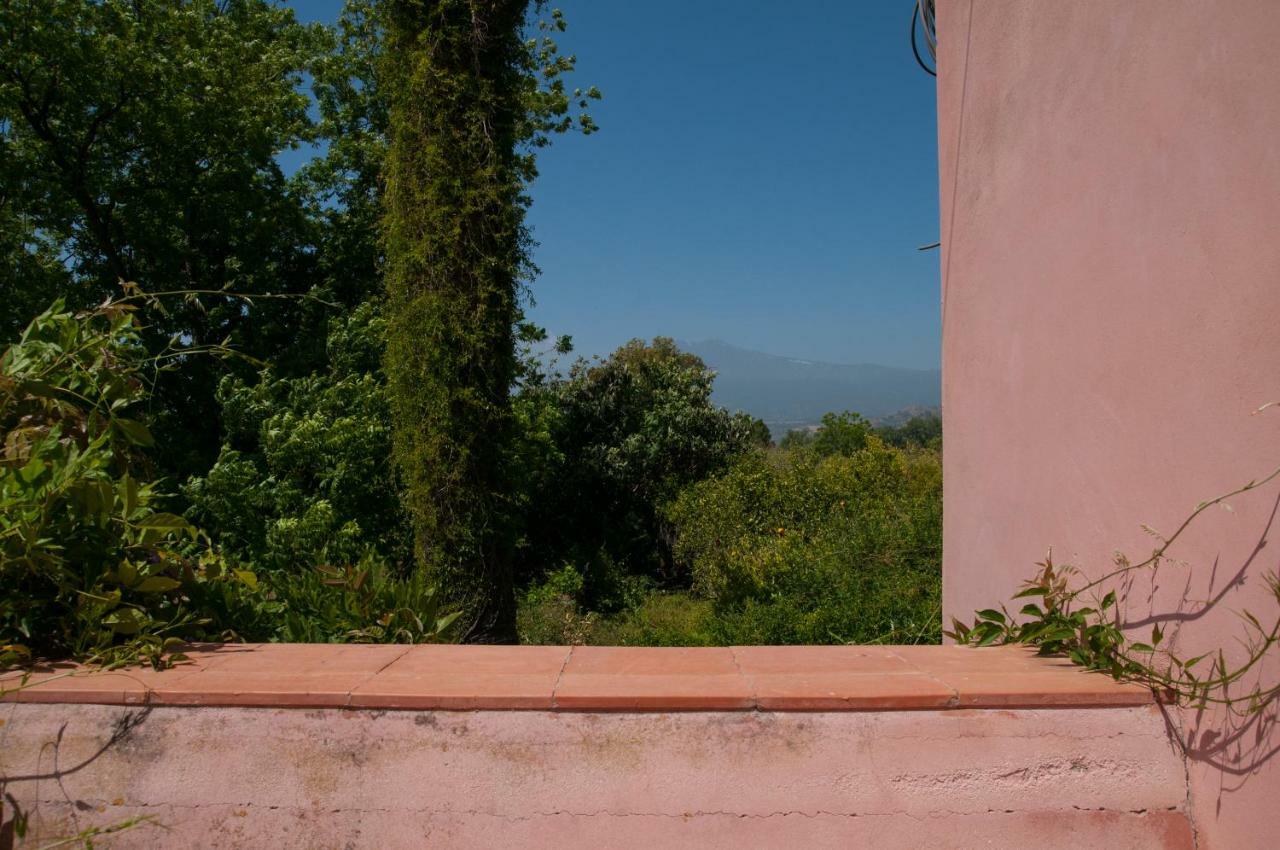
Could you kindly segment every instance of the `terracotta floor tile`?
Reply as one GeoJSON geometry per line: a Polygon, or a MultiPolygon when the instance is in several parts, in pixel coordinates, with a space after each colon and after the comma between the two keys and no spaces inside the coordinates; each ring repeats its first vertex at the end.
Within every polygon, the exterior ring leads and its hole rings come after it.
{"type": "MultiPolygon", "coordinates": [[[[177,662],[173,667],[158,671],[146,666],[136,666],[107,671],[98,670],[71,663],[44,665],[35,668],[22,689],[4,697],[4,701],[53,703],[140,704],[147,702],[148,692],[159,681],[174,683],[202,669],[203,659],[195,658],[177,662]]],[[[12,672],[0,677],[0,690],[20,680],[22,674],[12,672]]]]}
{"type": "Polygon", "coordinates": [[[1109,706],[1145,705],[1153,702],[1151,691],[1139,685],[1118,683],[1104,674],[1076,670],[1055,670],[1039,672],[1022,671],[998,673],[989,672],[937,673],[937,677],[957,691],[959,707],[1109,706]]]}
{"type": "Polygon", "coordinates": [[[13,669],[0,673],[0,687],[14,687],[26,677],[26,683],[30,684],[57,676],[63,676],[81,669],[79,665],[72,662],[57,662],[55,663],[41,663],[27,670],[13,669]]]}
{"type": "Polygon", "coordinates": [[[755,706],[747,681],[736,673],[706,674],[677,674],[605,673],[571,674],[566,671],[554,693],[555,708],[566,710],[635,711],[662,710],[680,711],[697,710],[746,710],[755,706]]]}
{"type": "Polygon", "coordinates": [[[751,708],[753,704],[749,687],[739,672],[732,651],[727,648],[574,647],[555,693],[555,706],[561,709],[606,710],[736,710],[751,708]]]}
{"type": "Polygon", "coordinates": [[[561,646],[488,646],[439,644],[414,646],[389,665],[383,672],[396,675],[408,674],[437,675],[444,673],[453,674],[552,674],[558,677],[570,652],[570,648],[561,646]]]}
{"type": "Polygon", "coordinates": [[[565,669],[565,675],[576,674],[638,675],[643,676],[738,674],[738,668],[730,648],[668,648],[575,646],[565,669]]]}
{"type": "MultiPolygon", "coordinates": [[[[51,675],[35,674],[27,680],[26,685],[4,696],[3,701],[24,702],[80,703],[120,705],[144,704],[147,700],[147,686],[136,676],[128,672],[86,672],[78,670],[60,671],[51,675]]],[[[3,687],[8,688],[14,686],[7,683],[3,687]]]]}
{"type": "MultiPolygon", "coordinates": [[[[1089,674],[1062,660],[1040,658],[1020,646],[979,649],[949,646],[871,647],[759,647],[715,648],[388,646],[266,644],[190,647],[189,660],[166,672],[140,668],[83,674],[74,664],[37,667],[31,686],[2,698],[9,701],[120,704],[337,707],[428,709],[695,710],[851,710],[961,707],[1118,706],[1151,704],[1150,691],[1135,685],[1121,685],[1100,674],[1089,674]]],[[[0,677],[0,688],[21,676],[11,672],[0,677]]]]}
{"type": "Polygon", "coordinates": [[[751,646],[732,648],[739,669],[746,675],[779,673],[788,674],[863,673],[914,672],[914,667],[887,649],[875,647],[843,646],[751,646]]]}
{"type": "Polygon", "coordinates": [[[243,644],[227,646],[224,650],[210,654],[207,669],[223,672],[277,672],[295,674],[346,673],[363,673],[371,675],[384,668],[409,651],[411,647],[403,645],[373,644],[243,644]]]}
{"type": "Polygon", "coordinates": [[[748,676],[760,710],[801,711],[947,708],[955,703],[955,691],[936,679],[923,673],[779,673],[748,676]]]}
{"type": "Polygon", "coordinates": [[[570,652],[568,647],[423,645],[414,647],[353,691],[350,705],[354,708],[382,708],[479,710],[484,709],[549,709],[552,705],[552,693],[570,652]]]}
{"type": "Polygon", "coordinates": [[[350,708],[418,709],[423,710],[549,710],[552,706],[554,689],[559,670],[553,673],[493,673],[460,671],[416,674],[384,673],[373,677],[353,690],[348,704],[350,708]]]}
{"type": "Polygon", "coordinates": [[[978,648],[954,646],[893,646],[885,648],[915,668],[928,672],[947,670],[952,671],[994,672],[1021,671],[1031,672],[1074,669],[1075,665],[1065,659],[1038,656],[1033,648],[1018,646],[1006,646],[978,648]]]}
{"type": "Polygon", "coordinates": [[[352,689],[366,681],[370,674],[363,672],[335,672],[319,673],[226,671],[217,668],[198,672],[186,678],[172,683],[157,682],[151,695],[151,703],[159,705],[279,707],[344,707],[352,689]]]}

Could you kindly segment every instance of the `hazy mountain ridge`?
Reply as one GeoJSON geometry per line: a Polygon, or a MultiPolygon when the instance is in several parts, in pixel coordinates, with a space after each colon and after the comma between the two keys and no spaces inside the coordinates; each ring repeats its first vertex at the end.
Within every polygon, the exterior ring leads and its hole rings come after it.
{"type": "Polygon", "coordinates": [[[713,397],[716,402],[732,410],[743,410],[764,420],[777,436],[791,429],[815,425],[826,412],[854,410],[875,421],[902,418],[904,412],[917,413],[936,412],[940,407],[941,370],[919,370],[871,364],[836,364],[768,354],[737,347],[719,340],[678,343],[682,349],[697,355],[717,373],[713,397]]]}

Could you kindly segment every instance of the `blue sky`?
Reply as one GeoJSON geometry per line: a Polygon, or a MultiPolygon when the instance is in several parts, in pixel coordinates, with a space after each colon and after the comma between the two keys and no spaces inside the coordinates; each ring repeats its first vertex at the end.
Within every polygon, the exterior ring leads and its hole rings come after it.
{"type": "MultiPolygon", "coordinates": [[[[633,337],[717,338],[746,348],[815,360],[936,368],[939,362],[938,252],[915,249],[938,239],[935,96],[934,81],[914,64],[907,36],[912,6],[909,0],[798,0],[789,4],[724,0],[562,0],[569,28],[559,39],[562,50],[578,55],[577,85],[598,85],[605,97],[591,110],[602,130],[591,137],[562,137],[541,155],[530,220],[537,242],[534,318],[553,334],[570,333],[580,354],[604,353],[633,337]]],[[[341,0],[293,0],[291,4],[305,20],[335,21],[341,0]]]]}

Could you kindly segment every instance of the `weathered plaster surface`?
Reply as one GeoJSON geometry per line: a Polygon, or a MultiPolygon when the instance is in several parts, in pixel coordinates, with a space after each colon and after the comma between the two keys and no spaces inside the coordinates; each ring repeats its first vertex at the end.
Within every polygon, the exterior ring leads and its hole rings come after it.
{"type": "Polygon", "coordinates": [[[9,782],[8,790],[33,811],[32,825],[43,839],[139,814],[151,814],[165,827],[144,827],[119,835],[111,846],[192,848],[607,847],[616,848],[825,847],[923,848],[1034,847],[1182,848],[1192,846],[1185,816],[1184,767],[1157,708],[776,713],[761,712],[617,713],[363,711],[223,708],[131,708],[84,705],[5,705],[0,771],[43,778],[9,782]]]}
{"type": "MultiPolygon", "coordinates": [[[[1118,549],[1141,560],[1154,546],[1139,524],[1168,533],[1199,503],[1261,476],[1280,464],[1280,410],[1249,414],[1280,396],[1280,96],[1276,96],[1280,15],[1274,0],[1073,0],[1069,2],[939,0],[939,141],[942,229],[945,468],[944,595],[946,616],[962,616],[1008,598],[1052,545],[1055,557],[1098,575],[1118,549]]],[[[1186,657],[1219,647],[1239,659],[1240,611],[1246,608],[1268,623],[1279,613],[1261,578],[1280,563],[1271,541],[1280,489],[1275,483],[1203,518],[1154,581],[1139,581],[1127,594],[1126,619],[1145,640],[1159,622],[1186,657]]],[[[1280,741],[1273,707],[1247,724],[1187,712],[1178,720],[1190,752],[1191,793],[1201,849],[1275,848],[1280,829],[1280,741]]],[[[1264,682],[1280,680],[1280,663],[1260,670],[1264,682]]]]}

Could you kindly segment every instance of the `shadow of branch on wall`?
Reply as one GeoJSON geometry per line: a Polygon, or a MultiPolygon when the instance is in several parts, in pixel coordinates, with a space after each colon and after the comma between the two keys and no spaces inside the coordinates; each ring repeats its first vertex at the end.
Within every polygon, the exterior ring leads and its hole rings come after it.
{"type": "Polygon", "coordinates": [[[1280,513],[1280,495],[1271,496],[1257,515],[1258,528],[1209,528],[1207,537],[1197,520],[1210,510],[1236,511],[1228,501],[1280,480],[1279,467],[1223,495],[1202,502],[1167,536],[1143,525],[1156,543],[1149,556],[1136,562],[1122,552],[1114,552],[1110,569],[1089,577],[1074,565],[1054,563],[1052,548],[1011,600],[1028,600],[1015,615],[1005,604],[977,611],[971,625],[956,618],[946,635],[962,644],[985,646],[997,643],[1031,645],[1044,654],[1150,688],[1163,706],[1171,734],[1191,766],[1218,773],[1220,808],[1224,794],[1238,789],[1280,753],[1280,560],[1268,555],[1269,537],[1280,513]],[[1198,527],[1196,552],[1217,552],[1200,560],[1207,570],[1171,554],[1171,548],[1194,523],[1198,527]],[[1223,552],[1240,561],[1223,571],[1223,552]],[[1172,570],[1175,586],[1166,586],[1172,570]]]}
{"type": "MultiPolygon", "coordinates": [[[[1175,624],[1175,629],[1186,623],[1196,622],[1217,608],[1232,592],[1245,586],[1250,570],[1266,547],[1269,534],[1280,511],[1280,494],[1273,503],[1265,524],[1249,554],[1225,582],[1216,589],[1221,558],[1215,556],[1210,572],[1207,599],[1197,600],[1192,599],[1193,569],[1186,569],[1185,582],[1175,610],[1167,613],[1151,613],[1140,618],[1132,619],[1126,618],[1121,624],[1122,629],[1129,630],[1161,624],[1175,624]]],[[[1127,577],[1120,595],[1122,599],[1130,599],[1139,578],[1131,573],[1127,577]]],[[[1147,605],[1155,607],[1155,594],[1160,585],[1153,580],[1147,590],[1147,605]]]]}
{"type": "MultiPolygon", "coordinates": [[[[34,771],[27,773],[0,774],[0,850],[13,850],[26,832],[31,819],[39,813],[39,782],[54,781],[68,806],[73,826],[78,834],[89,837],[79,824],[76,810],[86,806],[81,801],[73,800],[63,783],[65,778],[85,769],[111,750],[128,741],[136,730],[145,723],[151,712],[149,707],[135,711],[127,711],[116,717],[105,740],[90,754],[69,765],[61,764],[64,739],[68,725],[63,722],[54,738],[43,745],[34,771]],[[36,783],[36,789],[30,796],[37,801],[32,808],[23,810],[9,788],[23,783],[36,783]],[[52,764],[46,771],[41,766],[47,752],[51,755],[52,764]]],[[[120,830],[118,826],[91,830],[95,835],[103,835],[120,830]]],[[[140,823],[145,819],[131,819],[130,826],[140,823]]]]}
{"type": "MultiPolygon", "coordinates": [[[[1166,640],[1177,643],[1181,637],[1200,650],[1221,647],[1228,653],[1236,636],[1224,630],[1206,635],[1204,628],[1182,634],[1214,612],[1223,611],[1244,617],[1242,610],[1231,609],[1236,594],[1245,590],[1265,572],[1276,569],[1280,563],[1267,563],[1268,540],[1280,512],[1280,494],[1273,499],[1260,531],[1253,537],[1242,561],[1221,579],[1222,555],[1216,555],[1211,562],[1207,585],[1200,599],[1195,596],[1196,565],[1183,561],[1174,562],[1182,568],[1181,585],[1171,610],[1160,611],[1161,578],[1168,573],[1154,572],[1144,579],[1131,574],[1126,576],[1119,595],[1121,607],[1140,597],[1146,613],[1136,617],[1121,617],[1120,627],[1128,633],[1161,627],[1167,630],[1166,640]]],[[[1246,712],[1224,710],[1221,706],[1205,705],[1184,707],[1162,706],[1171,737],[1176,740],[1188,760],[1216,771],[1220,778],[1216,803],[1221,810],[1223,795],[1239,789],[1268,762],[1280,755],[1280,697],[1274,691],[1246,712]]],[[[1280,672],[1280,662],[1274,659],[1263,665],[1249,679],[1228,685],[1222,696],[1247,702],[1253,692],[1267,692],[1280,672]]]]}

